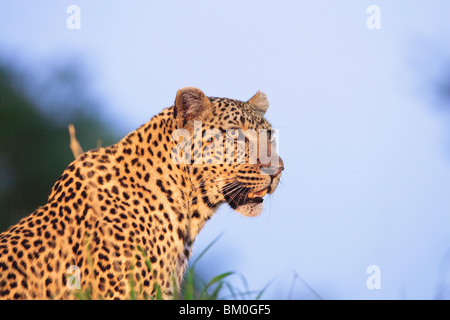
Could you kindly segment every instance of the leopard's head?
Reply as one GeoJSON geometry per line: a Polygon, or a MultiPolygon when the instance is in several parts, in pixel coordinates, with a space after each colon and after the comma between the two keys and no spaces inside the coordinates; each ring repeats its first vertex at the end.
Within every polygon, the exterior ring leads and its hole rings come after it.
{"type": "Polygon", "coordinates": [[[208,97],[199,89],[190,87],[178,90],[174,106],[179,130],[175,138],[178,142],[181,134],[184,138],[173,151],[174,158],[182,159],[189,171],[193,191],[197,191],[206,205],[212,208],[223,202],[227,202],[232,209],[246,216],[257,216],[262,212],[264,196],[274,192],[279,182],[284,166],[282,159],[277,155],[274,136],[275,132],[264,117],[269,105],[266,95],[259,91],[246,102],[223,98],[208,97]]]}

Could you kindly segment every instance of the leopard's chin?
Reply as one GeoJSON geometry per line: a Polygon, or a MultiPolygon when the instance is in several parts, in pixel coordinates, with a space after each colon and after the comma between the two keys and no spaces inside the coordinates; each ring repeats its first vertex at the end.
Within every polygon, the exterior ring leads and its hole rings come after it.
{"type": "Polygon", "coordinates": [[[255,217],[261,214],[263,209],[262,198],[260,198],[262,202],[256,203],[258,202],[249,202],[245,204],[239,206],[234,209],[237,212],[245,216],[251,217],[255,217]]]}

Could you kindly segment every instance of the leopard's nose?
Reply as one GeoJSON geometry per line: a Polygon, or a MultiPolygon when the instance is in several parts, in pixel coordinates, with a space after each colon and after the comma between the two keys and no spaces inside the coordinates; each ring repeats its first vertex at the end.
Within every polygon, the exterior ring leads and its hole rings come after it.
{"type": "Polygon", "coordinates": [[[274,178],[280,174],[281,174],[281,173],[284,169],[284,167],[282,166],[278,167],[277,166],[275,170],[274,168],[274,173],[272,175],[273,179],[274,178]]]}
{"type": "Polygon", "coordinates": [[[264,165],[262,164],[260,165],[260,169],[262,173],[269,175],[273,178],[274,178],[280,174],[284,169],[284,165],[283,161],[280,156],[279,161],[279,162],[277,166],[264,165]]]}

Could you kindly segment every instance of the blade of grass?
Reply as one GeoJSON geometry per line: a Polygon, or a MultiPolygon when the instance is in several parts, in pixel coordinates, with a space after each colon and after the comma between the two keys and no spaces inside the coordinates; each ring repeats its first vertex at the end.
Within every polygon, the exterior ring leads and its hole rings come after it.
{"type": "Polygon", "coordinates": [[[204,287],[200,295],[201,297],[207,294],[207,290],[213,285],[218,283],[222,285],[222,280],[231,275],[235,273],[233,272],[227,272],[222,274],[221,274],[211,279],[207,285],[205,286],[204,287]]]}
{"type": "Polygon", "coordinates": [[[217,286],[215,290],[213,292],[209,297],[209,300],[218,300],[218,296],[220,291],[222,288],[224,284],[224,282],[220,282],[217,286]]]}
{"type": "Polygon", "coordinates": [[[137,248],[139,252],[143,255],[144,259],[144,261],[147,267],[149,272],[151,272],[152,269],[150,260],[149,260],[146,252],[138,245],[137,244],[137,248]]]}
{"type": "Polygon", "coordinates": [[[132,300],[137,300],[137,296],[135,290],[135,281],[134,283],[133,274],[134,266],[133,263],[130,267],[130,271],[128,277],[129,286],[130,290],[129,299],[132,300]]]}
{"type": "Polygon", "coordinates": [[[185,288],[183,298],[185,300],[193,300],[194,298],[194,291],[195,287],[194,282],[195,281],[194,276],[194,272],[192,267],[188,272],[187,277],[185,284],[185,288]]]}
{"type": "Polygon", "coordinates": [[[156,295],[156,300],[163,300],[162,295],[162,293],[161,288],[159,284],[155,283],[156,295]]]}
{"type": "Polygon", "coordinates": [[[225,286],[227,287],[231,294],[232,299],[234,300],[238,300],[237,296],[232,285],[230,283],[226,282],[225,281],[225,286]]]}
{"type": "Polygon", "coordinates": [[[264,287],[258,294],[255,298],[255,300],[260,300],[261,297],[272,282],[274,280],[272,280],[268,282],[264,287]]]}
{"type": "Polygon", "coordinates": [[[235,274],[240,278],[245,290],[244,292],[239,292],[239,293],[245,301],[246,300],[251,299],[250,296],[245,297],[247,296],[244,295],[248,295],[250,291],[247,280],[246,279],[244,275],[240,273],[235,274]]]}

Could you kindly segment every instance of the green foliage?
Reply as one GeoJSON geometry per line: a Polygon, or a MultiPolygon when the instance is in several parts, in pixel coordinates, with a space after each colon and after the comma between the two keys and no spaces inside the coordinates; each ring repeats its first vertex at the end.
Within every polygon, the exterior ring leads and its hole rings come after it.
{"type": "Polygon", "coordinates": [[[206,282],[196,274],[196,269],[197,265],[211,247],[219,240],[220,236],[219,236],[202,251],[190,266],[186,272],[181,288],[181,295],[174,299],[193,300],[207,300],[230,299],[238,300],[239,299],[260,299],[268,285],[261,291],[251,291],[248,287],[245,277],[241,276],[237,273],[231,271],[223,273],[213,277],[207,282],[206,282]],[[232,277],[236,277],[240,278],[242,285],[244,289],[242,290],[230,282],[232,277]]]}

